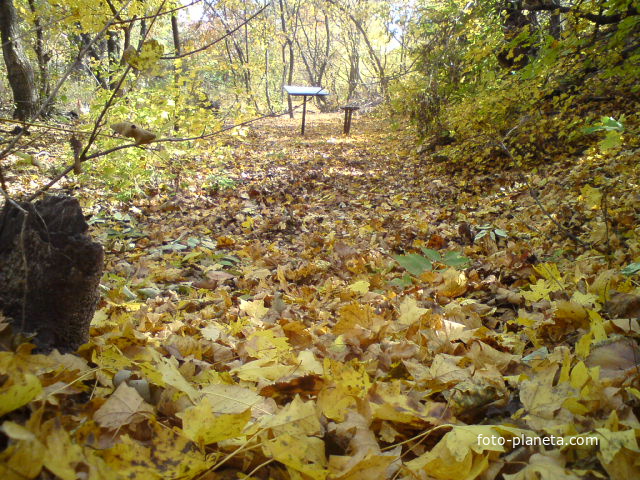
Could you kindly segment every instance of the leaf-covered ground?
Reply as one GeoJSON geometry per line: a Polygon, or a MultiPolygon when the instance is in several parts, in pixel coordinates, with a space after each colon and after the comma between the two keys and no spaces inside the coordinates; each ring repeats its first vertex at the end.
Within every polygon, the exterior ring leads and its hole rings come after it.
{"type": "MultiPolygon", "coordinates": [[[[603,156],[595,145],[579,156],[526,172],[490,170],[464,174],[465,158],[453,165],[420,150],[409,128],[383,118],[356,116],[351,137],[341,136],[341,116],[315,114],[309,118],[307,137],[298,136],[298,120],[269,119],[228,138],[196,159],[186,150],[174,169],[176,181],[147,191],[145,198],[119,203],[93,183],[68,182],[92,216],[92,233],[104,244],[107,255],[101,304],[93,322],[91,341],[76,354],[33,354],[29,345],[0,353],[1,475],[3,479],[362,479],[516,479],[639,478],[638,449],[640,390],[637,338],[640,332],[638,151],[621,149],[603,156]]],[[[22,185],[31,189],[34,176],[24,175],[22,185]]]]}

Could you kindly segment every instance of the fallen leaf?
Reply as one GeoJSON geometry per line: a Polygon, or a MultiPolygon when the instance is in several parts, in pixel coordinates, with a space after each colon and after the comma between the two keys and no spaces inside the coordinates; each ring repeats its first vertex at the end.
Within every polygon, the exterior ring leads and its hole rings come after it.
{"type": "Polygon", "coordinates": [[[153,407],[145,402],[135,389],[123,382],[99,409],[94,413],[94,420],[103,427],[114,430],[126,425],[134,424],[143,421],[154,413],[153,407]]]}

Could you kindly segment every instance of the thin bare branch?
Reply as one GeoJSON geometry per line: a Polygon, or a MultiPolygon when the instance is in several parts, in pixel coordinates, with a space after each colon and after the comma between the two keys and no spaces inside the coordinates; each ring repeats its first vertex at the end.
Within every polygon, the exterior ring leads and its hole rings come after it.
{"type": "Polygon", "coordinates": [[[269,6],[271,2],[269,2],[251,16],[231,30],[227,30],[224,36],[220,37],[205,45],[201,47],[191,51],[182,53],[178,55],[170,56],[164,56],[160,59],[167,60],[173,60],[181,58],[195,54],[208,49],[231,35],[239,29],[251,21],[261,13],[269,6]]]}
{"type": "Polygon", "coordinates": [[[179,11],[190,7],[203,1],[204,0],[195,0],[188,4],[168,10],[151,15],[148,16],[138,17],[130,19],[117,21],[112,24],[114,25],[119,25],[136,22],[136,21],[143,20],[152,19],[179,11]]]}

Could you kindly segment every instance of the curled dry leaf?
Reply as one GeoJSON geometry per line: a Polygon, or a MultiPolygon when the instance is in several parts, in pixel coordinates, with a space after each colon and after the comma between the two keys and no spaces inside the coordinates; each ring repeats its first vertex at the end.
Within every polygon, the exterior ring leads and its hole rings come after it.
{"type": "Polygon", "coordinates": [[[153,407],[144,401],[142,397],[135,388],[131,387],[124,381],[99,409],[94,413],[94,420],[103,427],[112,430],[120,428],[124,426],[142,422],[155,412],[153,407]]]}

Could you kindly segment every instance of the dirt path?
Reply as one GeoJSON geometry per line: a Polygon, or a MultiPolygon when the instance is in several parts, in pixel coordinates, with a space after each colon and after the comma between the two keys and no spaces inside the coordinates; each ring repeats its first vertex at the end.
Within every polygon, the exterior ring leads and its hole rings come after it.
{"type": "Polygon", "coordinates": [[[426,169],[427,161],[415,155],[415,139],[406,128],[392,129],[384,120],[356,117],[351,137],[341,135],[342,116],[317,114],[309,116],[307,134],[304,138],[298,134],[299,119],[268,120],[260,123],[239,141],[229,140],[231,153],[224,163],[226,174],[236,182],[233,188],[206,195],[200,189],[205,182],[200,178],[201,185],[190,185],[182,191],[177,202],[151,206],[144,211],[154,217],[154,210],[158,210],[156,228],[167,229],[167,211],[188,206],[188,216],[184,210],[175,220],[189,227],[205,227],[218,235],[237,236],[240,243],[250,241],[273,242],[291,254],[303,249],[308,236],[331,236],[368,249],[380,248],[388,252],[403,252],[419,234],[426,242],[447,202],[455,201],[459,193],[451,179],[438,180],[426,169]]]}

